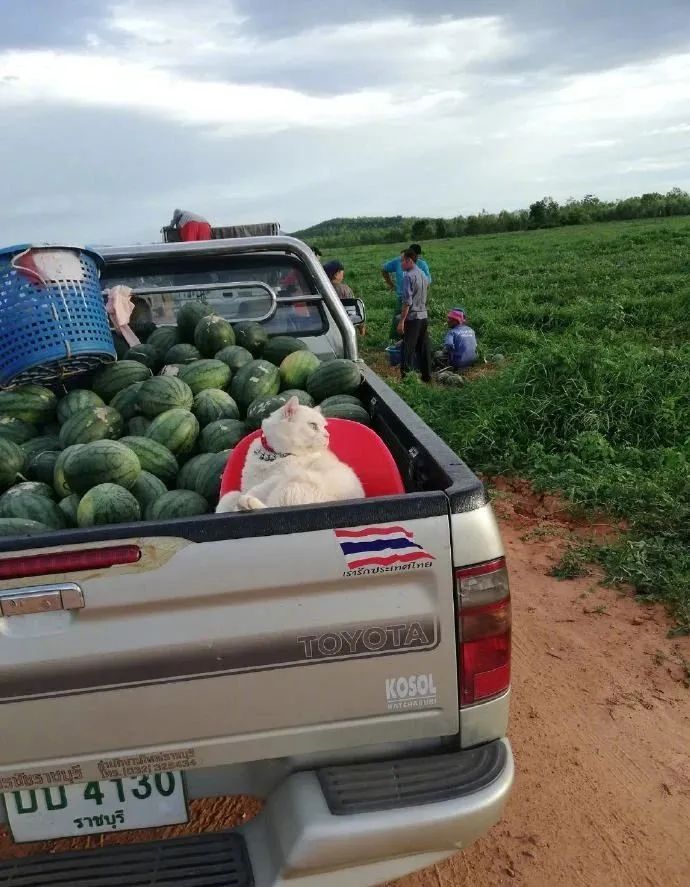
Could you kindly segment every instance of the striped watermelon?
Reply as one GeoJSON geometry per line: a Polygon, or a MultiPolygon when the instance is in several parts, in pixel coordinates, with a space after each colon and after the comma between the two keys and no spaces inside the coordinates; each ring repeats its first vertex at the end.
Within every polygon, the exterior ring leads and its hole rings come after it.
{"type": "Polygon", "coordinates": [[[192,343],[194,340],[194,334],[197,325],[202,318],[213,313],[212,308],[204,302],[198,301],[191,301],[184,304],[177,313],[177,326],[180,339],[181,342],[192,343]]]}
{"type": "Polygon", "coordinates": [[[93,391],[82,389],[76,389],[71,391],[64,397],[59,400],[57,407],[57,416],[58,422],[62,425],[74,415],[84,409],[89,408],[102,407],[106,405],[101,397],[93,391]]]}
{"type": "Polygon", "coordinates": [[[54,468],[61,451],[57,450],[45,450],[28,457],[24,473],[30,480],[47,484],[52,482],[54,474],[54,468]]]}
{"type": "Polygon", "coordinates": [[[36,454],[47,451],[58,451],[62,448],[58,437],[47,435],[34,438],[21,444],[21,448],[29,461],[36,454]]]}
{"type": "Polygon", "coordinates": [[[235,324],[234,329],[236,343],[250,351],[254,357],[259,356],[268,341],[268,334],[265,329],[260,323],[253,321],[243,321],[235,324]]]}
{"type": "Polygon", "coordinates": [[[287,389],[297,388],[298,389],[304,389],[308,378],[321,364],[319,358],[311,352],[305,351],[296,351],[285,357],[280,366],[279,374],[280,372],[281,387],[287,389]]]}
{"type": "Polygon", "coordinates": [[[83,448],[84,444],[76,444],[68,447],[60,452],[54,465],[53,480],[53,486],[57,494],[60,498],[64,498],[68,496],[73,492],[69,486],[66,479],[64,466],[70,457],[83,448]]]}
{"type": "Polygon", "coordinates": [[[335,359],[323,363],[311,373],[307,380],[306,389],[311,396],[319,403],[328,397],[339,394],[353,394],[360,389],[362,376],[360,369],[356,363],[347,359],[335,359]]]}
{"type": "Polygon", "coordinates": [[[194,345],[186,343],[181,343],[171,347],[165,355],[164,362],[167,365],[185,365],[201,359],[201,353],[194,345]]]}
{"type": "Polygon", "coordinates": [[[11,536],[18,536],[30,534],[46,533],[51,532],[51,528],[44,524],[36,521],[17,518],[0,519],[0,536],[4,537],[11,536]]]}
{"type": "Polygon", "coordinates": [[[160,478],[149,472],[142,470],[131,490],[132,493],[137,500],[140,506],[142,514],[145,514],[148,507],[159,498],[168,491],[166,486],[160,478]]]}
{"type": "Polygon", "coordinates": [[[7,416],[0,416],[0,437],[5,438],[17,444],[22,444],[36,437],[38,433],[36,427],[18,418],[7,416]]]}
{"type": "Polygon", "coordinates": [[[340,418],[358,422],[365,425],[371,425],[371,420],[367,411],[363,406],[350,403],[341,403],[332,403],[328,406],[320,405],[320,409],[323,415],[327,418],[340,418]]]}
{"type": "Polygon", "coordinates": [[[252,429],[256,429],[260,428],[263,421],[266,418],[285,404],[288,399],[282,394],[266,398],[258,398],[250,404],[247,410],[246,417],[246,424],[252,429]]]}
{"type": "Polygon", "coordinates": [[[145,343],[131,347],[125,355],[125,360],[139,362],[150,369],[155,373],[162,365],[163,361],[159,352],[154,346],[145,343]]]}
{"type": "Polygon", "coordinates": [[[152,419],[169,409],[178,408],[189,410],[192,406],[193,400],[193,395],[189,386],[177,376],[159,376],[148,380],[143,383],[138,395],[138,404],[141,411],[147,417],[152,419]]]}
{"type": "Polygon", "coordinates": [[[240,413],[237,404],[229,394],[219,389],[204,389],[194,397],[192,411],[197,418],[202,428],[214,421],[227,418],[240,419],[240,413]]]}
{"type": "Polygon", "coordinates": [[[94,377],[92,383],[92,388],[107,404],[121,390],[136,382],[144,381],[152,375],[151,370],[138,361],[130,360],[123,360],[107,366],[99,371],[94,377]]]}
{"type": "Polygon", "coordinates": [[[228,366],[221,361],[210,359],[203,359],[179,368],[178,378],[188,384],[194,396],[204,389],[225,389],[230,382],[231,372],[228,366]]]}
{"type": "Polygon", "coordinates": [[[240,369],[232,380],[230,387],[230,393],[241,408],[245,410],[255,400],[260,397],[268,397],[278,393],[280,386],[280,374],[278,369],[272,364],[264,360],[255,360],[240,369]]]}
{"type": "Polygon", "coordinates": [[[248,426],[242,421],[231,419],[213,421],[201,431],[201,449],[206,453],[217,453],[234,447],[249,431],[248,426]]]}
{"type": "Polygon", "coordinates": [[[127,423],[127,432],[129,436],[145,436],[147,431],[151,424],[151,420],[144,416],[136,415],[127,423]]]}
{"type": "Polygon", "coordinates": [[[24,452],[18,445],[11,441],[4,438],[0,438],[0,491],[3,491],[14,484],[25,467],[26,457],[24,452]]]}
{"type": "Polygon", "coordinates": [[[36,521],[46,525],[54,530],[63,529],[68,525],[64,514],[54,501],[41,494],[24,490],[19,490],[15,488],[6,492],[0,499],[0,518],[17,518],[36,521]]]}
{"type": "Polygon", "coordinates": [[[166,354],[172,347],[180,342],[179,333],[176,327],[166,326],[158,328],[151,333],[146,340],[146,344],[154,348],[158,351],[161,361],[166,354]]]}
{"type": "Polygon", "coordinates": [[[208,512],[208,503],[198,493],[188,490],[174,490],[164,494],[149,506],[146,511],[146,519],[150,521],[159,521],[197,516],[208,512]]]}
{"type": "Polygon", "coordinates": [[[296,397],[301,406],[315,407],[315,401],[306,391],[298,389],[285,389],[280,392],[280,396],[285,398],[286,403],[291,397],[296,397]]]}
{"type": "Polygon", "coordinates": [[[171,486],[174,482],[179,470],[177,459],[167,447],[157,441],[146,437],[130,436],[121,439],[120,443],[130,448],[138,457],[142,470],[152,474],[158,478],[167,486],[171,486]]]}
{"type": "Polygon", "coordinates": [[[145,436],[157,442],[168,448],[177,459],[183,459],[190,454],[193,450],[199,435],[199,424],[196,418],[190,411],[176,408],[167,411],[157,416],[152,422],[145,436]]]}
{"type": "Polygon", "coordinates": [[[250,351],[238,345],[233,345],[225,348],[215,354],[215,359],[220,360],[228,365],[233,375],[244,365],[251,362],[254,358],[250,351]]]}
{"type": "Polygon", "coordinates": [[[277,366],[280,366],[283,360],[290,354],[299,351],[304,351],[308,350],[308,346],[301,340],[288,336],[277,336],[270,339],[263,349],[262,357],[277,366]]]}
{"type": "Polygon", "coordinates": [[[222,475],[228,458],[229,450],[225,450],[218,453],[204,453],[190,459],[181,470],[177,480],[177,488],[192,490],[200,495],[211,504],[216,505],[218,500],[222,475]]]}
{"type": "Polygon", "coordinates": [[[204,357],[211,358],[219,351],[226,347],[235,345],[235,335],[232,327],[229,322],[217,315],[210,315],[201,319],[196,327],[194,335],[194,343],[204,357]]]}
{"type": "Polygon", "coordinates": [[[135,452],[127,446],[118,441],[100,440],[86,444],[67,459],[63,466],[66,484],[72,492],[83,494],[100,483],[111,483],[130,489],[134,484],[141,471],[141,464],[135,452]]]}
{"type": "Polygon", "coordinates": [[[78,508],[81,498],[76,494],[72,494],[60,500],[58,506],[65,516],[68,526],[73,527],[78,527],[78,508]]]}
{"type": "Polygon", "coordinates": [[[20,492],[20,491],[36,493],[37,494],[46,496],[48,499],[55,500],[55,492],[52,486],[43,482],[37,481],[24,481],[10,488],[5,495],[14,491],[20,492]]]}
{"type": "Polygon", "coordinates": [[[119,391],[113,398],[110,403],[110,407],[118,412],[124,421],[128,421],[139,412],[138,401],[139,392],[142,385],[147,383],[140,382],[136,382],[119,391]]]}
{"type": "Polygon", "coordinates": [[[0,415],[20,419],[31,425],[40,426],[52,421],[56,415],[57,401],[56,395],[46,387],[35,385],[26,385],[13,389],[0,392],[0,415]]]}
{"type": "Polygon", "coordinates": [[[329,407],[336,404],[349,404],[361,407],[366,409],[361,399],[357,396],[344,394],[338,394],[326,398],[321,402],[320,406],[323,410],[324,407],[329,407]]]}
{"type": "Polygon", "coordinates": [[[109,439],[115,439],[121,436],[124,426],[122,418],[118,412],[110,407],[98,407],[96,408],[87,408],[72,416],[61,428],[59,438],[60,443],[63,448],[79,443],[88,443],[96,440],[109,439]]]}
{"type": "Polygon", "coordinates": [[[135,522],[141,520],[141,509],[135,497],[125,488],[117,484],[106,482],[97,485],[90,489],[82,498],[78,506],[77,515],[79,527],[135,522]]]}

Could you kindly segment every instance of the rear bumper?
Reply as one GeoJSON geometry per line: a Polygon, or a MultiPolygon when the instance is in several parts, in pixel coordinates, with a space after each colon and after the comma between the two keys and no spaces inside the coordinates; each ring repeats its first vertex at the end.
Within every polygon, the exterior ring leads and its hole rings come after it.
{"type": "Polygon", "coordinates": [[[444,755],[322,769],[292,774],[269,798],[263,813],[234,833],[112,848],[0,863],[0,883],[53,885],[57,873],[78,883],[88,868],[89,886],[102,887],[126,882],[116,880],[118,869],[131,872],[135,855],[140,866],[138,885],[159,884],[162,870],[166,871],[166,884],[190,887],[209,883],[205,866],[213,864],[218,883],[264,887],[367,887],[402,875],[443,858],[471,844],[499,820],[512,785],[514,768],[509,741],[501,740],[480,747],[444,755]]]}

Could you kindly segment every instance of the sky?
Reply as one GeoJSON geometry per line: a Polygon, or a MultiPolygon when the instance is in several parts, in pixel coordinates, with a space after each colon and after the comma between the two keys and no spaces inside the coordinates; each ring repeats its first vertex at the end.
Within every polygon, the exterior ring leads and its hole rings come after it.
{"type": "Polygon", "coordinates": [[[0,0],[0,196],[0,244],[52,241],[120,244],[156,241],[176,206],[196,212],[218,225],[277,220],[287,232],[336,216],[399,214],[438,217],[522,207],[547,194],[560,201],[594,192],[603,199],[690,186],[690,0],[425,0],[350,0],[346,3],[321,0],[0,0]]]}

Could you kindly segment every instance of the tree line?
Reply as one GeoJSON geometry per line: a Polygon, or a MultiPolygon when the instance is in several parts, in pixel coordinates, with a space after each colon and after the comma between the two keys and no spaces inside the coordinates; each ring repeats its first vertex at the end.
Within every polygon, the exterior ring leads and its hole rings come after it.
{"type": "Polygon", "coordinates": [[[320,247],[363,245],[468,236],[605,222],[690,215],[690,194],[676,186],[665,194],[654,192],[605,202],[591,193],[578,200],[572,198],[561,204],[548,195],[530,205],[529,209],[505,210],[495,213],[482,212],[465,216],[461,215],[451,218],[393,217],[361,217],[332,219],[294,233],[297,237],[320,247]]]}

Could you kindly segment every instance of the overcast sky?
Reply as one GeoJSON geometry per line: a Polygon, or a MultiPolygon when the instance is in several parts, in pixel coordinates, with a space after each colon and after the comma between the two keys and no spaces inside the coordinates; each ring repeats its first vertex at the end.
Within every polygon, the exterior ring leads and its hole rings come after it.
{"type": "Polygon", "coordinates": [[[276,220],[288,231],[334,216],[393,214],[441,216],[523,206],[547,193],[559,200],[592,192],[604,197],[690,186],[690,0],[425,0],[382,0],[196,0],[0,0],[0,244],[50,240],[121,243],[155,240],[177,206],[204,214],[215,224],[276,220]]]}

